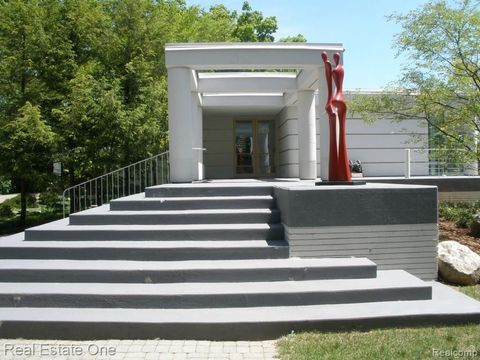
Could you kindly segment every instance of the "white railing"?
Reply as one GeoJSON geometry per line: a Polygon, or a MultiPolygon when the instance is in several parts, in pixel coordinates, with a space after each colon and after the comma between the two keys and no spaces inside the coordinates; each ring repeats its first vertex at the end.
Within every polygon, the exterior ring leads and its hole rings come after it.
{"type": "Polygon", "coordinates": [[[429,148],[425,149],[405,149],[405,178],[412,176],[412,163],[418,168],[424,166],[428,176],[459,176],[478,175],[478,162],[465,160],[466,149],[442,149],[429,148]]]}
{"type": "Polygon", "coordinates": [[[464,149],[411,148],[398,148],[390,148],[348,149],[349,159],[353,162],[359,160],[362,164],[363,172],[363,176],[368,177],[404,177],[406,178],[420,176],[478,176],[478,165],[477,161],[469,159],[469,153],[464,149]]]}
{"type": "Polygon", "coordinates": [[[65,189],[62,194],[63,214],[63,218],[68,214],[105,204],[114,199],[121,197],[143,192],[146,187],[168,183],[170,178],[169,169],[169,152],[167,151],[121,168],[95,178],[65,189]]]}

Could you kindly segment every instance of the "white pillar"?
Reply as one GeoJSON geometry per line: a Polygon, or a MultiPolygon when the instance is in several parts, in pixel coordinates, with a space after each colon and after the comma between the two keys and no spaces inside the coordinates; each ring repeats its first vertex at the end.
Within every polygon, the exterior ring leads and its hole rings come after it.
{"type": "Polygon", "coordinates": [[[194,94],[192,97],[192,105],[193,109],[192,114],[192,128],[193,138],[192,136],[193,161],[192,166],[193,180],[204,180],[203,151],[203,115],[201,106],[198,98],[198,94],[194,94]]]}
{"type": "Polygon", "coordinates": [[[299,90],[297,103],[298,111],[298,125],[299,157],[299,173],[300,179],[311,180],[316,178],[316,136],[315,99],[313,90],[299,90]]]}
{"type": "Polygon", "coordinates": [[[191,69],[184,67],[174,67],[168,69],[168,97],[169,129],[170,172],[170,182],[190,182],[194,179],[192,170],[193,156],[192,146],[193,135],[192,122],[193,116],[191,84],[191,69]]]}

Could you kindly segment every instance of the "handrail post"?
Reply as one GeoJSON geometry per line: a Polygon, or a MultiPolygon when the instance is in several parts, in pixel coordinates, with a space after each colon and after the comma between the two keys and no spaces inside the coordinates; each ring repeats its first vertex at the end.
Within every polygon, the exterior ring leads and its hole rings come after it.
{"type": "Polygon", "coordinates": [[[404,174],[407,179],[411,177],[411,149],[407,148],[405,150],[405,168],[404,170],[405,174],[404,174]]]}

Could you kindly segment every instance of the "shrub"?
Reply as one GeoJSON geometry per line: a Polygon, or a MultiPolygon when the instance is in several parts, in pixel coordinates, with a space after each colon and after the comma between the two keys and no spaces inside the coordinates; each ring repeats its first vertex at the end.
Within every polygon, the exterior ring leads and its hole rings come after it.
{"type": "Polygon", "coordinates": [[[57,193],[53,191],[48,191],[40,193],[39,198],[39,203],[46,206],[49,209],[58,209],[62,206],[61,201],[61,199],[57,193]]]}
{"type": "Polygon", "coordinates": [[[461,202],[457,203],[441,202],[439,209],[439,215],[442,219],[455,222],[456,226],[464,228],[469,227],[473,220],[474,215],[480,211],[480,202],[471,203],[467,203],[461,202]]]}
{"type": "MultiPolygon", "coordinates": [[[[20,194],[10,199],[5,200],[3,203],[8,205],[13,208],[21,208],[21,196],[20,194]]],[[[34,194],[27,194],[27,207],[29,208],[36,207],[37,205],[37,200],[34,194]]]]}
{"type": "Polygon", "coordinates": [[[11,206],[7,204],[3,203],[1,203],[0,206],[0,216],[5,217],[11,217],[15,214],[14,213],[11,206]]]}
{"type": "Polygon", "coordinates": [[[11,180],[0,177],[0,194],[7,194],[11,192],[12,190],[12,184],[11,180]]]}

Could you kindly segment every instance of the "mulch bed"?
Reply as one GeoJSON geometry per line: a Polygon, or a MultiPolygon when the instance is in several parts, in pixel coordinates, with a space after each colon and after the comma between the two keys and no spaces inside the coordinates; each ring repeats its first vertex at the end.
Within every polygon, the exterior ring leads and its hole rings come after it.
{"type": "Polygon", "coordinates": [[[470,235],[470,230],[467,228],[460,228],[456,226],[454,222],[444,220],[440,218],[439,227],[439,241],[448,240],[453,240],[458,242],[469,247],[473,251],[480,255],[480,239],[470,235]]]}

